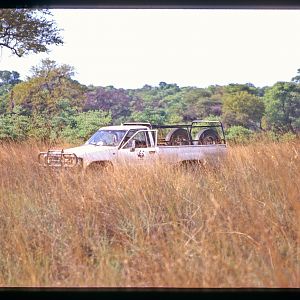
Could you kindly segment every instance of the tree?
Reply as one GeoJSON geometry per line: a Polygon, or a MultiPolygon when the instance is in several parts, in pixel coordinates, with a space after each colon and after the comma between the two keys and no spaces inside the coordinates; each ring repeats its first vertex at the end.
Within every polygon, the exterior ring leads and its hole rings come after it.
{"type": "Polygon", "coordinates": [[[14,86],[10,94],[12,99],[10,101],[15,106],[20,107],[19,115],[28,116],[30,119],[30,127],[28,132],[29,136],[44,140],[53,139],[59,137],[64,128],[72,123],[72,117],[82,110],[86,98],[85,93],[85,87],[80,84],[76,81],[72,79],[74,73],[72,67],[67,65],[58,65],[53,61],[47,59],[42,61],[40,65],[32,68],[32,76],[25,81],[14,86]]]}
{"type": "Polygon", "coordinates": [[[238,93],[244,91],[244,92],[248,92],[249,94],[258,95],[260,91],[259,90],[259,89],[255,87],[252,83],[240,84],[233,84],[233,83],[224,87],[224,90],[226,94],[233,94],[238,93]]]}
{"type": "Polygon", "coordinates": [[[296,83],[300,83],[300,69],[297,70],[298,75],[297,75],[291,79],[291,81],[296,83]]]}
{"type": "Polygon", "coordinates": [[[87,100],[84,106],[84,111],[95,110],[110,111],[112,118],[114,122],[119,123],[127,119],[130,115],[132,111],[131,109],[132,103],[132,97],[129,96],[127,91],[123,89],[117,89],[113,87],[97,87],[97,88],[87,93],[87,100]]]}
{"type": "Polygon", "coordinates": [[[74,116],[71,124],[69,125],[62,131],[61,136],[69,141],[74,142],[74,140],[85,140],[88,138],[97,130],[102,126],[105,126],[111,123],[111,116],[109,113],[99,110],[98,111],[94,111],[82,112],[74,116]]]}
{"type": "Polygon", "coordinates": [[[262,99],[256,96],[245,91],[241,91],[239,92],[235,92],[231,94],[225,94],[223,104],[223,119],[224,123],[228,126],[242,126],[254,129],[261,128],[260,122],[264,112],[264,104],[262,99]]]}
{"type": "Polygon", "coordinates": [[[7,85],[13,85],[17,84],[21,82],[20,78],[19,80],[20,74],[18,72],[14,71],[11,72],[6,70],[2,70],[4,71],[0,71],[0,86],[7,85]]]}
{"type": "Polygon", "coordinates": [[[10,72],[11,71],[3,70],[5,71],[0,71],[0,114],[3,114],[7,112],[12,110],[14,108],[14,104],[12,98],[13,94],[11,92],[13,86],[21,82],[20,78],[19,80],[20,75],[18,72],[14,71],[10,72]]]}
{"type": "Polygon", "coordinates": [[[198,88],[189,88],[182,94],[181,109],[180,113],[182,114],[184,121],[190,121],[195,119],[204,118],[210,115],[221,115],[221,102],[217,99],[212,99],[212,93],[208,89],[198,88]]]}
{"type": "Polygon", "coordinates": [[[4,47],[10,49],[12,53],[20,57],[32,53],[49,52],[48,46],[54,44],[56,45],[63,44],[62,38],[60,37],[59,32],[54,21],[48,18],[52,15],[48,10],[18,9],[0,9],[0,47],[4,47]]]}
{"type": "Polygon", "coordinates": [[[227,140],[231,141],[229,142],[240,143],[244,143],[248,141],[253,134],[253,131],[250,130],[242,126],[232,126],[226,130],[226,134],[227,140]]]}
{"type": "Polygon", "coordinates": [[[29,129],[29,118],[26,116],[24,116],[16,114],[7,114],[5,115],[0,115],[0,140],[23,140],[27,138],[27,136],[29,129]]]}
{"type": "Polygon", "coordinates": [[[73,67],[66,65],[57,65],[53,60],[46,59],[41,61],[41,65],[32,68],[32,77],[29,77],[28,80],[14,86],[13,90],[13,100],[15,104],[20,105],[26,110],[28,115],[39,114],[44,114],[46,118],[51,118],[62,110],[60,104],[62,100],[67,101],[70,106],[81,109],[85,101],[85,87],[80,84],[71,78],[74,74],[73,67]]]}
{"type": "Polygon", "coordinates": [[[266,120],[269,127],[277,130],[285,132],[289,131],[294,132],[300,128],[300,85],[292,82],[278,82],[266,91],[264,99],[266,110],[266,120]]]}
{"type": "Polygon", "coordinates": [[[133,112],[131,116],[133,120],[133,121],[148,122],[149,122],[153,124],[163,124],[166,122],[167,116],[165,110],[161,109],[155,109],[147,108],[142,112],[133,112]]]}

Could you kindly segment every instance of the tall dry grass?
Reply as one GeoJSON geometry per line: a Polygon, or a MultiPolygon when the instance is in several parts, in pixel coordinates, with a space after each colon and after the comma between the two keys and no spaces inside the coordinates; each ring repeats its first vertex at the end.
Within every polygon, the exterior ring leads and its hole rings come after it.
{"type": "Polygon", "coordinates": [[[120,168],[109,174],[89,174],[70,172],[54,173],[37,166],[37,154],[43,146],[32,143],[22,144],[4,144],[0,146],[0,286],[127,287],[300,287],[299,260],[300,178],[300,143],[288,143],[231,147],[227,158],[218,170],[209,167],[193,170],[180,170],[164,166],[154,166],[144,170],[120,168]]]}

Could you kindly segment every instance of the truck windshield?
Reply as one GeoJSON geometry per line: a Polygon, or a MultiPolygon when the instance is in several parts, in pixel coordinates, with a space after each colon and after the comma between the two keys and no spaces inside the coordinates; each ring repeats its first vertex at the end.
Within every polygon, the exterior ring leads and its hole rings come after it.
{"type": "Polygon", "coordinates": [[[96,132],[85,144],[89,144],[101,146],[118,146],[120,143],[126,132],[126,130],[100,130],[96,132]]]}

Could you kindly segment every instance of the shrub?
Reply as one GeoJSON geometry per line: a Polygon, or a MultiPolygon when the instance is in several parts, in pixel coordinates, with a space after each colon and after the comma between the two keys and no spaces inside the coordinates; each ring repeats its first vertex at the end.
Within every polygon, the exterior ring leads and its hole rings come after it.
{"type": "Polygon", "coordinates": [[[72,118],[72,123],[63,129],[61,135],[62,138],[72,142],[75,140],[85,140],[92,134],[102,126],[107,125],[111,122],[111,115],[103,111],[99,110],[100,111],[94,111],[82,112],[72,118]]]}
{"type": "Polygon", "coordinates": [[[1,115],[0,118],[0,140],[24,140],[28,137],[29,123],[29,118],[26,116],[19,115],[15,114],[8,114],[6,115],[1,115]]]}
{"type": "Polygon", "coordinates": [[[297,137],[297,135],[291,132],[288,132],[280,136],[279,140],[283,142],[288,142],[295,141],[297,137]]]}
{"type": "Polygon", "coordinates": [[[233,126],[229,128],[226,131],[227,140],[230,142],[239,143],[244,143],[248,141],[251,137],[253,135],[253,131],[250,130],[242,126],[233,126]]]}

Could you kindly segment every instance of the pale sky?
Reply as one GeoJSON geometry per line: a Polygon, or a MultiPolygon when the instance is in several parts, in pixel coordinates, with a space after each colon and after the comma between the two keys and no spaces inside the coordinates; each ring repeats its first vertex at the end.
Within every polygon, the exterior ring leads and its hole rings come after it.
{"type": "Polygon", "coordinates": [[[186,86],[206,87],[210,85],[225,85],[231,83],[245,83],[250,82],[259,87],[272,85],[278,81],[290,81],[300,67],[300,10],[206,10],[178,9],[174,10],[152,9],[88,9],[58,9],[52,11],[58,27],[63,29],[64,46],[53,46],[49,54],[31,54],[22,58],[12,56],[8,50],[2,49],[0,59],[0,70],[18,71],[25,80],[31,67],[38,64],[46,56],[60,64],[69,64],[75,68],[75,79],[85,85],[105,86],[112,85],[118,88],[140,88],[146,84],[157,86],[161,81],[186,86]]]}

